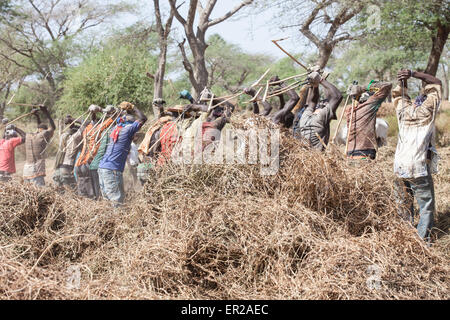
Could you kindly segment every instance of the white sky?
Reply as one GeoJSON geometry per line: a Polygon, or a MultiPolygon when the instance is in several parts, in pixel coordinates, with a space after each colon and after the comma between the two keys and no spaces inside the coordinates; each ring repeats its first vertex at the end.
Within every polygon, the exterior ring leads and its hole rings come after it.
{"type": "MultiPolygon", "coordinates": [[[[281,44],[288,52],[299,52],[301,48],[298,48],[300,31],[294,29],[290,30],[281,30],[273,25],[274,7],[267,10],[250,15],[248,10],[241,9],[236,15],[208,30],[207,36],[217,33],[223,37],[228,42],[239,45],[243,50],[249,53],[262,53],[269,54],[277,58],[282,58],[287,56],[274,45],[271,40],[289,37],[292,37],[281,44]]],[[[154,20],[152,4],[151,0],[139,0],[139,16],[126,16],[119,21],[130,24],[139,20],[144,17],[150,21],[154,20]]],[[[211,17],[212,19],[222,16],[236,6],[242,0],[218,0],[211,17]]],[[[176,18],[173,24],[177,29],[175,38],[181,40],[183,36],[182,29],[176,18]]],[[[186,0],[186,2],[179,10],[185,18],[188,7],[189,0],[186,0]]]]}

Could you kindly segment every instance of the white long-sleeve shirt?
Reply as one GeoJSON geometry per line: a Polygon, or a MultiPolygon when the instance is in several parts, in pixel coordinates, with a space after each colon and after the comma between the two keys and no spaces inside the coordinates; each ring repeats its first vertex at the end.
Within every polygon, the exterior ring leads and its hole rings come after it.
{"type": "Polygon", "coordinates": [[[442,87],[436,84],[427,84],[424,90],[425,100],[420,106],[416,106],[415,104],[407,94],[405,88],[404,99],[402,97],[402,92],[399,85],[392,92],[392,96],[398,119],[399,131],[397,148],[394,163],[394,171],[397,176],[401,178],[416,178],[423,177],[428,175],[428,163],[430,166],[431,174],[438,172],[438,157],[435,145],[435,119],[440,106],[442,87]],[[428,152],[431,152],[431,159],[428,159],[428,152]]]}

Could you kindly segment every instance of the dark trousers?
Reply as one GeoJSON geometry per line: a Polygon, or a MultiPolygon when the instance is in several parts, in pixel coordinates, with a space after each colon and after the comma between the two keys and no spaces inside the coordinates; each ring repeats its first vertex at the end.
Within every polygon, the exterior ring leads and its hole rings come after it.
{"type": "Polygon", "coordinates": [[[397,180],[395,184],[396,186],[397,199],[399,206],[399,213],[401,217],[412,224],[414,221],[414,205],[413,201],[415,197],[419,207],[419,215],[420,213],[419,222],[417,228],[418,233],[421,238],[427,241],[430,241],[431,230],[434,224],[435,202],[435,194],[433,178],[430,172],[427,176],[413,179],[403,179],[397,180]]]}
{"type": "Polygon", "coordinates": [[[99,179],[98,170],[90,170],[91,177],[92,181],[93,189],[95,195],[95,199],[100,199],[101,193],[99,179]]]}
{"type": "Polygon", "coordinates": [[[89,165],[81,165],[83,166],[75,167],[75,168],[77,179],[77,185],[78,193],[80,196],[92,199],[95,199],[95,194],[89,167],[89,165]]]}

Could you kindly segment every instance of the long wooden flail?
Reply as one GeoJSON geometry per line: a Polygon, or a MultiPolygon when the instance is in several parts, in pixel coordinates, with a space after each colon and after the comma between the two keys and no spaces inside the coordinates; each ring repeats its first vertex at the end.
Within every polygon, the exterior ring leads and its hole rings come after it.
{"type": "Polygon", "coordinates": [[[33,112],[28,112],[30,113],[27,113],[23,115],[22,115],[15,119],[7,123],[9,124],[6,125],[9,125],[18,121],[24,118],[33,114],[33,112]]]}
{"type": "Polygon", "coordinates": [[[352,106],[351,112],[351,116],[349,126],[347,137],[345,153],[345,154],[347,157],[349,144],[350,135],[352,127],[354,114],[354,110],[356,105],[356,101],[353,101],[352,106]]]}
{"type": "Polygon", "coordinates": [[[348,95],[344,105],[344,109],[342,113],[337,127],[334,135],[332,139],[332,143],[335,143],[336,138],[340,128],[341,122],[342,124],[343,116],[344,118],[346,108],[350,95],[348,95]]]}
{"type": "Polygon", "coordinates": [[[277,43],[288,39],[289,38],[283,38],[285,39],[273,40],[271,41],[282,51],[287,55],[295,62],[302,67],[307,71],[309,71],[307,67],[303,64],[300,62],[283,48],[277,43]]]}
{"type": "Polygon", "coordinates": [[[121,115],[121,111],[119,111],[118,114],[114,120],[105,130],[101,137],[98,141],[97,140],[95,146],[96,148],[98,144],[102,141],[104,137],[110,129],[111,128],[115,125],[116,125],[117,120],[120,116],[121,115]]]}
{"type": "Polygon", "coordinates": [[[70,129],[72,126],[74,124],[79,120],[85,116],[90,112],[88,111],[87,111],[77,118],[65,128],[64,129],[61,133],[63,133],[70,129]]]}
{"type": "MultiPolygon", "coordinates": [[[[296,75],[285,78],[277,81],[271,82],[269,82],[269,85],[274,85],[279,84],[288,80],[291,80],[297,78],[302,77],[309,74],[310,73],[304,73],[302,74],[296,75]]],[[[265,84],[260,84],[256,86],[265,86],[265,84]]]]}

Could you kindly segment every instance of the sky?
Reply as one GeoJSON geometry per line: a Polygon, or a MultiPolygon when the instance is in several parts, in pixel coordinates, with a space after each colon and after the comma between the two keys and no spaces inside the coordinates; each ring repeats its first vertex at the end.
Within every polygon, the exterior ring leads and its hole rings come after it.
{"type": "MultiPolygon", "coordinates": [[[[246,53],[259,53],[268,54],[276,58],[284,58],[286,55],[270,41],[272,40],[290,37],[289,39],[281,43],[284,48],[290,52],[299,52],[298,43],[300,32],[297,30],[282,30],[273,25],[273,19],[274,13],[273,8],[254,14],[249,14],[249,11],[240,11],[234,16],[223,22],[212,27],[208,31],[207,36],[217,33],[227,41],[239,45],[246,53]]],[[[140,5],[140,15],[126,16],[120,20],[125,24],[130,24],[143,18],[153,20],[153,9],[150,1],[146,0],[146,4],[140,5]]],[[[211,17],[213,19],[222,16],[242,1],[240,0],[218,0],[211,17]]],[[[175,39],[182,40],[183,34],[179,22],[175,19],[174,25],[178,28],[175,35],[175,39]]],[[[185,18],[189,1],[187,1],[179,10],[185,18]]]]}

